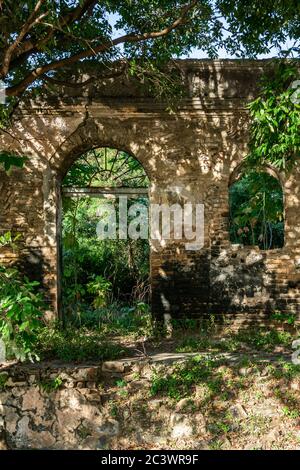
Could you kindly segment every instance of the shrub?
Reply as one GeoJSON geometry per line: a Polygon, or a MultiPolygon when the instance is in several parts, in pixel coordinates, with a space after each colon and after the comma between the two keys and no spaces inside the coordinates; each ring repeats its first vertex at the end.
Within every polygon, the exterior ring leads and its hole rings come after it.
{"type": "Polygon", "coordinates": [[[8,357],[14,357],[21,360],[37,358],[34,347],[37,332],[41,325],[42,310],[44,305],[41,293],[36,290],[39,283],[35,281],[30,281],[27,277],[23,277],[16,268],[9,268],[1,266],[0,269],[0,334],[6,346],[6,352],[8,357]]]}
{"type": "Polygon", "coordinates": [[[39,331],[37,339],[37,349],[42,360],[57,359],[68,362],[73,362],[91,360],[112,360],[117,358],[125,353],[125,348],[118,344],[111,342],[106,339],[104,334],[97,331],[93,331],[82,328],[79,329],[71,327],[63,329],[58,325],[54,325],[45,327],[39,331]]]}
{"type": "Polygon", "coordinates": [[[92,308],[88,305],[81,304],[78,312],[68,316],[67,319],[67,325],[73,327],[81,327],[99,331],[99,329],[106,334],[133,334],[140,337],[141,335],[149,337],[153,334],[153,323],[149,305],[143,302],[137,302],[130,306],[124,305],[118,302],[113,302],[106,306],[95,309],[92,308]]]}
{"type": "Polygon", "coordinates": [[[92,281],[90,281],[87,285],[87,291],[92,294],[94,294],[95,297],[93,301],[93,305],[95,308],[104,307],[107,305],[109,292],[111,291],[112,286],[111,282],[106,279],[102,276],[94,276],[92,281]]]}

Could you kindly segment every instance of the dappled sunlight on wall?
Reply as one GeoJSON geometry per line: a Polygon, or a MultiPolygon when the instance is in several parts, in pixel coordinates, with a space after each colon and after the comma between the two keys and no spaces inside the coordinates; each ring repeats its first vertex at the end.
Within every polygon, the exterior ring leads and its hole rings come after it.
{"type": "MultiPolygon", "coordinates": [[[[264,254],[262,259],[249,263],[257,257],[244,247],[237,253],[232,250],[229,237],[229,208],[228,187],[232,175],[247,153],[249,119],[245,104],[256,95],[259,81],[265,66],[265,61],[178,61],[187,93],[172,113],[166,111],[166,105],[137,90],[134,80],[120,77],[108,80],[104,88],[103,81],[76,88],[58,87],[45,91],[38,99],[21,103],[14,123],[8,134],[0,133],[0,147],[29,157],[25,172],[15,170],[2,186],[0,194],[2,217],[7,226],[23,232],[25,241],[20,257],[33,250],[40,261],[40,273],[49,292],[54,312],[57,299],[57,246],[58,242],[57,221],[59,214],[59,189],[62,178],[77,157],[87,151],[97,147],[107,147],[121,149],[135,156],[143,166],[150,180],[150,201],[156,203],[166,200],[170,203],[177,201],[178,195],[170,193],[169,188],[175,186],[186,189],[193,200],[205,205],[204,249],[188,253],[185,249],[185,240],[167,241],[151,251],[151,270],[154,313],[161,318],[168,304],[168,314],[175,316],[197,316],[211,313],[240,313],[249,318],[258,312],[276,309],[299,311],[300,291],[300,269],[297,261],[300,257],[300,219],[299,215],[300,175],[298,169],[282,180],[285,210],[285,245],[282,250],[273,250],[264,254]]],[[[81,80],[79,71],[73,71],[72,80],[81,80]]]]}

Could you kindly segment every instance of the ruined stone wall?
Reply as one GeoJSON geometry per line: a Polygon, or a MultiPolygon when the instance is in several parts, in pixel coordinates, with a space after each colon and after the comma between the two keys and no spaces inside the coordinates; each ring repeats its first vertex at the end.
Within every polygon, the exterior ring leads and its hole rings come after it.
{"type": "Polygon", "coordinates": [[[300,398],[300,375],[292,367],[287,370],[287,355],[256,355],[251,362],[245,363],[244,356],[222,352],[221,356],[196,354],[193,360],[189,354],[159,354],[155,357],[123,359],[95,365],[79,365],[51,363],[7,365],[0,368],[0,450],[9,449],[107,449],[127,450],[138,449],[178,449],[182,450],[219,449],[296,449],[299,441],[299,418],[291,416],[300,398]],[[173,389],[157,392],[157,377],[166,378],[172,376],[173,389]],[[182,383],[187,370],[192,371],[192,383],[186,389],[182,383]],[[173,380],[179,381],[176,390],[173,380]],[[184,376],[180,375],[180,370],[185,370],[184,376]]]}
{"type": "Polygon", "coordinates": [[[149,364],[132,360],[106,362],[101,365],[87,366],[44,364],[38,365],[10,366],[0,371],[0,450],[9,449],[113,449],[162,444],[167,442],[174,443],[180,439],[188,439],[200,432],[204,432],[205,424],[203,415],[199,412],[193,412],[192,418],[184,410],[185,399],[179,406],[163,406],[163,400],[157,399],[150,400],[149,393],[152,375],[163,367],[166,373],[172,366],[157,364],[153,367],[149,364]],[[126,404],[122,398],[122,389],[117,385],[118,381],[126,384],[126,404]],[[127,399],[130,394],[132,402],[127,399]],[[120,407],[120,399],[124,406],[120,407]]]}
{"type": "MultiPolygon", "coordinates": [[[[175,113],[168,113],[163,104],[146,95],[136,84],[125,77],[103,80],[97,79],[82,87],[61,87],[44,93],[40,100],[23,102],[10,134],[0,135],[0,149],[11,150],[30,157],[25,169],[12,171],[10,176],[1,173],[1,230],[12,229],[23,234],[23,243],[17,253],[7,252],[1,255],[5,261],[17,260],[36,277],[42,280],[50,301],[49,314],[56,314],[59,295],[60,181],[74,160],[83,152],[91,148],[106,146],[122,149],[132,154],[142,163],[151,181],[150,202],[184,202],[187,191],[191,201],[205,204],[205,245],[201,251],[186,251],[184,241],[168,241],[163,244],[152,243],[151,259],[152,304],[154,314],[158,316],[188,317],[210,314],[233,314],[247,320],[259,319],[259,315],[275,309],[299,312],[300,286],[300,262],[299,169],[287,176],[278,175],[282,182],[285,199],[285,245],[283,249],[264,252],[255,248],[235,247],[230,244],[228,230],[228,188],[232,177],[247,151],[248,133],[248,116],[245,106],[247,102],[255,97],[260,77],[266,65],[265,61],[181,61],[180,65],[187,94],[175,113]]],[[[91,70],[86,70],[81,75],[69,72],[68,81],[84,81],[91,76],[91,70]]]]}

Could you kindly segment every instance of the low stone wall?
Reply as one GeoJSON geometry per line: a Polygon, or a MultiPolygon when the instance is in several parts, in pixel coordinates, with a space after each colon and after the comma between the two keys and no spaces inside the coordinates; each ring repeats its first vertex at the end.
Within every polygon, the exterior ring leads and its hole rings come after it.
{"type": "Polygon", "coordinates": [[[192,420],[177,410],[168,409],[162,406],[161,400],[151,399],[146,407],[144,394],[149,392],[150,377],[153,373],[153,367],[149,365],[114,361],[98,365],[88,366],[36,365],[14,365],[0,369],[0,449],[117,449],[120,445],[129,448],[134,444],[130,441],[134,435],[135,447],[147,445],[155,446],[182,438],[188,438],[193,434],[195,426],[199,429],[204,426],[203,417],[200,413],[195,413],[192,420]],[[128,397],[128,392],[121,386],[125,382],[135,400],[121,409],[118,404],[124,393],[124,399],[128,397]]]}
{"type": "Polygon", "coordinates": [[[72,365],[52,364],[12,365],[0,368],[0,449],[115,449],[119,450],[142,449],[298,449],[300,440],[299,426],[300,422],[300,369],[292,369],[291,355],[252,354],[246,363],[244,354],[224,353],[210,357],[215,360],[213,367],[199,371],[199,356],[186,366],[188,373],[196,375],[197,379],[184,394],[176,381],[176,366],[196,354],[162,353],[150,358],[126,359],[94,365],[72,365]],[[175,382],[174,397],[163,392],[155,396],[150,393],[154,375],[161,381],[171,373],[175,382]]]}

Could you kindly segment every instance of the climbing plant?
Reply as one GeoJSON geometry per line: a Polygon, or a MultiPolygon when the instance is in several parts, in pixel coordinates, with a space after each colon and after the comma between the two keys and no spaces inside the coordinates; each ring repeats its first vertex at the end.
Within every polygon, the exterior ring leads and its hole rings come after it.
{"type": "Polygon", "coordinates": [[[264,76],[259,96],[249,104],[249,108],[251,120],[249,151],[247,158],[247,162],[250,167],[254,167],[261,166],[265,164],[271,164],[281,170],[288,171],[298,161],[300,153],[300,68],[298,61],[284,62],[281,61],[273,63],[268,73],[264,76]]]}
{"type": "Polygon", "coordinates": [[[265,165],[270,165],[283,172],[288,172],[297,164],[300,153],[300,73],[299,62],[295,60],[272,61],[261,81],[259,96],[248,105],[251,122],[250,131],[249,152],[245,160],[245,172],[244,177],[230,188],[230,196],[231,218],[230,235],[232,241],[246,244],[257,245],[264,249],[282,247],[284,243],[283,198],[282,188],[277,180],[263,171],[265,165]]]}

